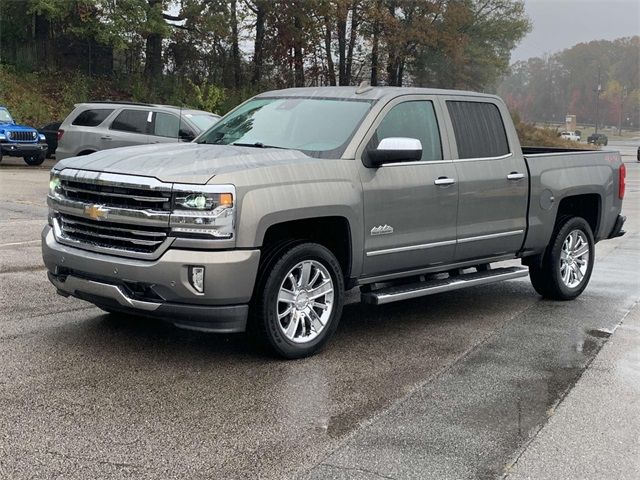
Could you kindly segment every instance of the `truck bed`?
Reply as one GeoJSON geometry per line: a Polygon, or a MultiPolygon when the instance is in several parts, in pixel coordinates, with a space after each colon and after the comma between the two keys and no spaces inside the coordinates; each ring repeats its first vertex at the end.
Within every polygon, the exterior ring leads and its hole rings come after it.
{"type": "MultiPolygon", "coordinates": [[[[559,206],[566,198],[586,195],[595,198],[594,207],[597,226],[593,232],[596,240],[607,238],[615,224],[621,205],[621,199],[617,196],[619,170],[621,163],[619,152],[608,150],[591,150],[537,147],[522,147],[530,178],[529,229],[525,243],[525,250],[533,250],[547,244],[551,236],[559,206]]],[[[584,200],[578,201],[585,205],[584,200]]]]}
{"type": "Polygon", "coordinates": [[[545,154],[562,153],[572,153],[579,152],[583,153],[598,150],[588,150],[576,148],[547,147],[537,146],[522,146],[522,151],[524,155],[528,156],[545,154]]]}

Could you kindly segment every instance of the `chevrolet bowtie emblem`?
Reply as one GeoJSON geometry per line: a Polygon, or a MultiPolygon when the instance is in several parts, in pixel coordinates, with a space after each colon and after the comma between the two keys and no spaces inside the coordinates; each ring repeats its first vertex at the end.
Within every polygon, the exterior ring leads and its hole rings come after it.
{"type": "Polygon", "coordinates": [[[84,214],[90,218],[94,220],[100,220],[106,218],[108,214],[108,209],[105,208],[99,205],[86,205],[84,208],[84,214]]]}

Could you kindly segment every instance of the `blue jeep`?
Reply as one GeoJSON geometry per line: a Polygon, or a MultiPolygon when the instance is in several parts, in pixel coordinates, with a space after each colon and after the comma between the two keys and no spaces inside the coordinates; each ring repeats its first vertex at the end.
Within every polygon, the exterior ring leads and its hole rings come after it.
{"type": "Polygon", "coordinates": [[[4,107],[0,105],[0,162],[2,159],[3,155],[12,156],[23,157],[25,162],[29,165],[41,165],[45,159],[47,150],[47,145],[45,136],[32,127],[16,124],[12,118],[8,110],[4,107]]]}

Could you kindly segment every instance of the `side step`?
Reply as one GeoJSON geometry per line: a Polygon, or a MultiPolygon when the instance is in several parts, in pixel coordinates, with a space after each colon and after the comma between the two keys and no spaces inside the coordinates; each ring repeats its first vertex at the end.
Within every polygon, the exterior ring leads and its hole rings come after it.
{"type": "Polygon", "coordinates": [[[397,301],[415,298],[469,287],[489,284],[511,279],[528,276],[528,268],[524,267],[505,267],[479,272],[475,272],[452,277],[384,288],[361,294],[361,301],[365,303],[377,305],[385,304],[397,301]]]}

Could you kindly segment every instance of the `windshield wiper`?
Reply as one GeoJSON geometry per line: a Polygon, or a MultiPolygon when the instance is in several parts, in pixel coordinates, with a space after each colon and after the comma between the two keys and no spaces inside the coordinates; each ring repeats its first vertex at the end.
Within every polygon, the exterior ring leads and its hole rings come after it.
{"type": "Polygon", "coordinates": [[[283,149],[287,149],[289,148],[270,145],[263,144],[262,142],[257,142],[253,143],[233,143],[234,146],[250,147],[257,148],[270,148],[283,149]]]}

